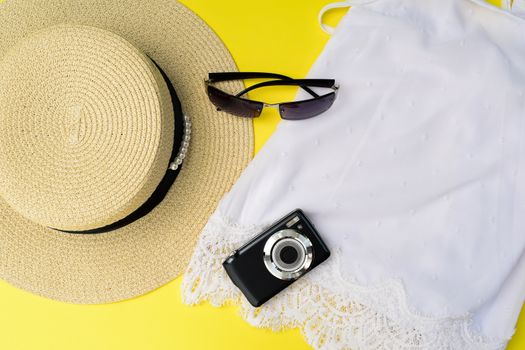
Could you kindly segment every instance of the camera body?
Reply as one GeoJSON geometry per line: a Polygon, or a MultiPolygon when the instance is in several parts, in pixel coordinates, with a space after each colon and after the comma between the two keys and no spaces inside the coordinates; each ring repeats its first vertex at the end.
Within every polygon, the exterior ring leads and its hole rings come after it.
{"type": "Polygon", "coordinates": [[[296,209],[278,221],[269,228],[233,252],[223,263],[224,268],[233,282],[242,292],[250,303],[256,307],[260,306],[305,274],[327,259],[331,254],[315,228],[300,209],[296,209]]]}

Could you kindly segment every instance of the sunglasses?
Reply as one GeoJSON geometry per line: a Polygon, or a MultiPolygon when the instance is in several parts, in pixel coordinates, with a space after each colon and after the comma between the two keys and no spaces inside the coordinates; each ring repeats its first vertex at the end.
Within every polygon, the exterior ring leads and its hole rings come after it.
{"type": "Polygon", "coordinates": [[[291,120],[301,120],[314,117],[324,112],[330,108],[335,101],[338,89],[334,79],[293,79],[284,75],[271,73],[251,72],[221,72],[217,73],[209,73],[209,78],[205,82],[209,99],[217,108],[217,110],[226,112],[240,117],[251,118],[257,118],[265,107],[277,108],[282,119],[291,120]],[[255,89],[269,86],[298,86],[311,95],[314,98],[303,100],[290,102],[276,103],[272,104],[248,99],[240,97],[248,92],[255,89]],[[268,81],[259,83],[245,89],[234,95],[225,92],[212,85],[215,83],[234,80],[253,79],[275,79],[268,81]],[[334,90],[324,95],[319,95],[311,89],[311,87],[328,88],[334,90]]]}

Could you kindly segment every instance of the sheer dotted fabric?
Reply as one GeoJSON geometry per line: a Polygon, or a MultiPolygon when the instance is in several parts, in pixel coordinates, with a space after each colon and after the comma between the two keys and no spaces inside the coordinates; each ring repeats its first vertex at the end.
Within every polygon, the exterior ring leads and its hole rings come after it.
{"type": "Polygon", "coordinates": [[[517,15],[525,18],[525,0],[502,0],[501,3],[502,7],[512,12],[517,15]]]}
{"type": "Polygon", "coordinates": [[[473,0],[379,0],[357,2],[343,19],[308,75],[312,78],[336,78],[340,85],[340,95],[331,109],[319,117],[299,122],[283,121],[224,199],[206,226],[182,284],[186,303],[208,300],[217,305],[230,301],[242,303],[244,317],[253,325],[276,328],[300,327],[309,343],[319,349],[504,349],[513,331],[525,294],[525,239],[523,150],[525,73],[524,18],[473,0]],[[335,256],[259,309],[251,308],[228,279],[220,265],[227,254],[281,216],[297,207],[302,208],[318,229],[335,256]]]}

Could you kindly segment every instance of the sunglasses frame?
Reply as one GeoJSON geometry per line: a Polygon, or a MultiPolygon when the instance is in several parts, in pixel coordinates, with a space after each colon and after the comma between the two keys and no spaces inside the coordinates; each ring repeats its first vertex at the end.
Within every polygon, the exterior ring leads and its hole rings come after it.
{"type": "Polygon", "coordinates": [[[317,101],[321,102],[328,100],[330,106],[319,113],[326,111],[335,100],[339,88],[334,79],[293,79],[287,76],[273,73],[257,72],[218,72],[214,73],[209,73],[208,79],[204,81],[209,96],[213,103],[217,106],[217,110],[222,110],[212,99],[212,93],[218,93],[229,99],[234,100],[242,104],[251,105],[253,111],[258,112],[251,115],[245,115],[229,112],[232,114],[243,117],[253,118],[258,117],[264,108],[277,108],[282,119],[295,120],[309,119],[319,114],[293,118],[287,117],[285,113],[286,109],[294,105],[305,105],[317,101]],[[255,89],[270,86],[298,86],[310,94],[313,98],[304,100],[274,103],[268,103],[261,101],[243,98],[241,96],[255,89]],[[215,83],[234,80],[243,80],[245,79],[275,79],[268,81],[262,82],[251,86],[234,95],[226,92],[212,85],[215,83]],[[313,91],[310,87],[331,88],[332,92],[320,95],[313,91]]]}

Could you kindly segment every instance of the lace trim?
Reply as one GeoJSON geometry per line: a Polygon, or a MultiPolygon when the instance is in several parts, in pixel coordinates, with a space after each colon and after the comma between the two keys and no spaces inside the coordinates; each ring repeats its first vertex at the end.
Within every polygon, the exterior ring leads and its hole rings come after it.
{"type": "Polygon", "coordinates": [[[182,293],[185,304],[196,304],[205,300],[216,306],[230,303],[241,304],[241,315],[252,325],[276,330],[299,327],[308,343],[316,349],[405,349],[504,350],[507,341],[487,339],[471,328],[471,315],[456,317],[433,317],[416,312],[408,307],[404,286],[400,280],[390,280],[375,286],[363,286],[342,277],[337,266],[337,251],[328,261],[317,267],[317,273],[307,274],[281,293],[259,308],[252,307],[229,279],[222,267],[222,261],[230,252],[267,227],[270,223],[258,226],[239,226],[216,211],[206,225],[183,280],[182,293]]]}

